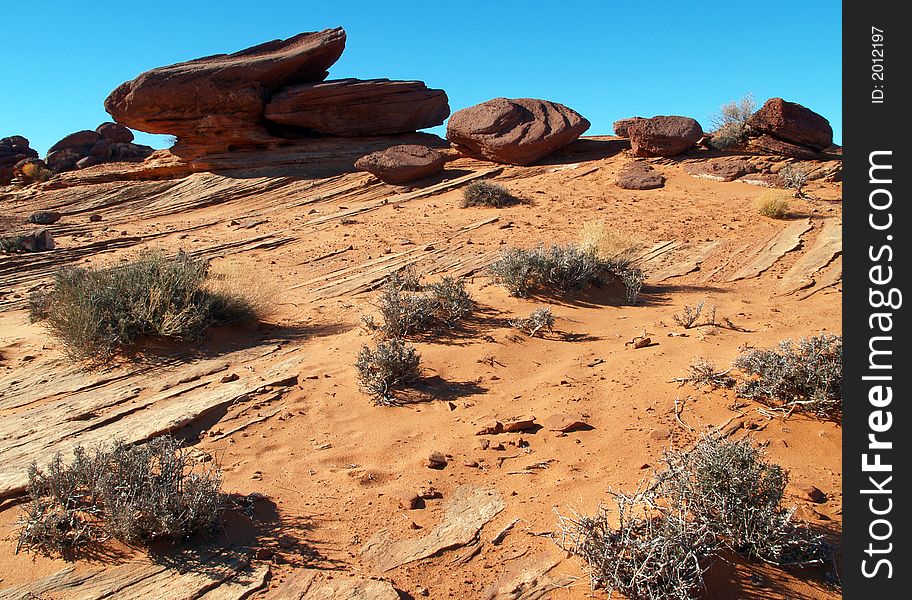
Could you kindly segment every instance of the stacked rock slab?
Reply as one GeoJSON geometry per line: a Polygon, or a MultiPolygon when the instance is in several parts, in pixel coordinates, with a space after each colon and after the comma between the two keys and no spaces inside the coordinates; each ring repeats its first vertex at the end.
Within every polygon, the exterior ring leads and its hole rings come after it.
{"type": "Polygon", "coordinates": [[[154,151],[151,147],[132,143],[134,134],[125,126],[111,122],[104,122],[93,131],[83,130],[67,135],[51,147],[45,159],[48,168],[57,173],[78,168],[84,168],[105,162],[144,159],[154,151]]]}
{"type": "Polygon", "coordinates": [[[179,141],[171,151],[188,158],[243,148],[265,147],[317,134],[350,137],[407,133],[441,124],[450,113],[445,92],[431,89],[418,81],[363,80],[349,79],[325,81],[329,68],[342,55],[347,35],[342,28],[334,28],[265,43],[233,54],[213,56],[150,70],[114,90],[105,101],[105,107],[117,122],[142,131],[175,135],[179,141]]]}
{"type": "Polygon", "coordinates": [[[697,121],[689,117],[679,116],[658,116],[647,119],[634,120],[625,128],[630,139],[632,155],[640,157],[669,157],[678,155],[693,147],[703,135],[703,130],[697,121]]]}
{"type": "Polygon", "coordinates": [[[833,144],[833,131],[827,119],[802,105],[786,101],[781,98],[771,98],[756,112],[748,120],[746,124],[749,132],[749,147],[760,152],[804,159],[811,159],[819,157],[819,153],[833,144]]]}
{"type": "Polygon", "coordinates": [[[590,127],[589,121],[573,110],[561,104],[545,100],[526,98],[513,99],[496,98],[454,113],[448,122],[446,137],[460,152],[501,163],[520,165],[529,165],[576,139],[590,127]]]}
{"type": "Polygon", "coordinates": [[[29,140],[22,136],[16,135],[0,139],[0,185],[4,185],[10,183],[14,175],[15,166],[22,161],[29,159],[37,159],[39,155],[37,151],[29,147],[29,140]]]}
{"type": "Polygon", "coordinates": [[[445,156],[440,152],[425,146],[412,144],[395,146],[366,155],[355,162],[355,168],[373,174],[385,183],[400,184],[434,175],[442,170],[446,161],[445,156]]]}

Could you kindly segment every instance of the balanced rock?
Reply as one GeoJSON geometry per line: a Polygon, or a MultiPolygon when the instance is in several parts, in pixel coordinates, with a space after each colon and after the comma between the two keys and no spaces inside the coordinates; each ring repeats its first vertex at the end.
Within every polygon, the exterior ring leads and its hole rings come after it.
{"type": "Polygon", "coordinates": [[[747,120],[747,125],[752,132],[764,133],[783,141],[807,147],[812,150],[821,151],[832,145],[833,141],[833,134],[832,129],[827,119],[811,110],[799,104],[786,101],[781,98],[771,98],[756,112],[747,120]]]}
{"type": "Polygon", "coordinates": [[[310,129],[325,134],[346,137],[351,137],[407,133],[442,124],[449,114],[448,98],[443,90],[427,88],[421,81],[407,81],[342,79],[288,86],[275,93],[264,109],[266,119],[275,123],[310,129]]]}
{"type": "Polygon", "coordinates": [[[616,185],[624,189],[644,190],[660,188],[664,186],[665,181],[665,177],[651,166],[642,161],[634,161],[622,168],[618,174],[616,185]]]}
{"type": "Polygon", "coordinates": [[[446,161],[445,156],[440,152],[423,145],[398,145],[387,149],[369,154],[359,159],[354,164],[355,168],[362,171],[367,171],[386,183],[395,184],[400,184],[434,175],[442,170],[446,161]]]}
{"type": "Polygon", "coordinates": [[[15,166],[22,161],[26,159],[38,159],[38,152],[30,148],[29,144],[29,140],[22,136],[11,136],[0,139],[0,184],[6,184],[10,182],[15,174],[15,166]]]}
{"type": "Polygon", "coordinates": [[[512,99],[496,98],[453,113],[448,122],[446,137],[461,152],[501,163],[520,165],[529,165],[575,140],[589,128],[590,122],[568,107],[551,101],[527,98],[512,99]]]}
{"type": "Polygon", "coordinates": [[[116,88],[105,100],[105,108],[115,121],[133,129],[153,133],[174,135],[187,144],[197,143],[215,148],[226,149],[234,144],[257,144],[271,139],[261,121],[266,103],[272,92],[285,86],[323,80],[344,49],[346,36],[341,27],[317,32],[303,33],[284,40],[274,40],[231,54],[221,54],[149,70],[116,88]]]}
{"type": "Polygon", "coordinates": [[[648,157],[658,156],[669,157],[678,155],[692,147],[703,135],[703,130],[697,121],[691,118],[682,116],[658,116],[632,123],[627,128],[627,134],[630,139],[633,156],[648,157]]]}
{"type": "Polygon", "coordinates": [[[642,117],[632,117],[630,118],[623,119],[613,122],[613,128],[616,136],[621,137],[629,137],[629,128],[638,123],[646,119],[642,117]]]}
{"type": "Polygon", "coordinates": [[[105,122],[98,126],[95,131],[103,139],[113,143],[131,143],[134,139],[134,135],[130,129],[120,124],[112,122],[105,122]]]}

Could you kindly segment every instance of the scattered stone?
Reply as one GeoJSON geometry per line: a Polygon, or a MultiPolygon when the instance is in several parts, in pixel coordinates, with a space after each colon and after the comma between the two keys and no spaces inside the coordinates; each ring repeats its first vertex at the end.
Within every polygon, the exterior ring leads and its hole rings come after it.
{"type": "Polygon", "coordinates": [[[438,451],[433,451],[428,457],[425,462],[425,464],[428,468],[437,469],[441,469],[445,468],[448,462],[446,456],[442,453],[438,451]]]}
{"type": "Polygon", "coordinates": [[[29,144],[29,140],[22,136],[11,136],[0,139],[0,185],[4,185],[10,182],[16,174],[15,170],[19,163],[28,159],[38,159],[38,152],[30,148],[29,144]]]}
{"type": "Polygon", "coordinates": [[[534,416],[517,416],[506,420],[503,424],[503,432],[507,433],[522,432],[532,430],[537,427],[534,416]]]}
{"type": "Polygon", "coordinates": [[[293,85],[276,92],[265,106],[265,118],[271,122],[310,129],[325,134],[346,137],[352,137],[406,133],[442,124],[449,115],[448,98],[443,90],[427,88],[422,81],[407,81],[343,79],[293,85]]]}
{"type": "Polygon", "coordinates": [[[649,165],[641,161],[635,161],[628,164],[619,171],[616,186],[626,189],[644,190],[660,188],[664,186],[665,180],[664,176],[649,165]]]}
{"type": "Polygon", "coordinates": [[[589,128],[590,122],[568,107],[551,101],[526,98],[513,99],[496,98],[459,111],[451,116],[447,124],[446,138],[461,152],[501,163],[520,165],[529,165],[573,141],[589,128]]]}
{"type": "Polygon", "coordinates": [[[99,222],[103,219],[102,215],[98,214],[99,213],[95,213],[89,216],[89,221],[92,222],[99,222]]]}
{"type": "Polygon", "coordinates": [[[481,428],[475,435],[494,435],[499,434],[504,432],[504,425],[499,421],[495,420],[481,428]]]}
{"type": "Polygon", "coordinates": [[[480,465],[477,461],[471,460],[466,460],[463,462],[464,466],[471,468],[476,468],[480,465]]]}
{"type": "Polygon", "coordinates": [[[369,172],[377,177],[383,182],[391,184],[400,184],[434,175],[442,170],[446,161],[445,157],[442,153],[422,145],[400,145],[369,154],[359,159],[354,164],[356,169],[369,172]]]}
{"type": "Polygon", "coordinates": [[[52,250],[56,247],[51,233],[46,229],[39,229],[29,233],[7,237],[0,239],[0,250],[7,253],[32,252],[38,252],[52,250]]]}
{"type": "Polygon", "coordinates": [[[487,450],[490,446],[490,440],[483,438],[479,441],[479,447],[483,450],[487,450]]]}
{"type": "Polygon", "coordinates": [[[633,344],[634,349],[638,349],[650,346],[652,342],[651,338],[647,337],[642,337],[635,340],[633,344]]]}
{"type": "Polygon", "coordinates": [[[629,137],[629,128],[647,119],[641,117],[633,117],[624,119],[613,122],[613,128],[616,136],[621,137],[629,137]]]}
{"type": "Polygon", "coordinates": [[[27,219],[28,222],[33,224],[48,225],[53,224],[60,220],[62,216],[59,212],[42,210],[40,211],[36,211],[29,215],[27,219]]]}
{"type": "Polygon", "coordinates": [[[671,431],[666,428],[655,428],[650,433],[650,439],[657,441],[661,441],[669,439],[671,436],[671,431]]]}
{"type": "Polygon", "coordinates": [[[220,380],[221,383],[227,383],[235,381],[239,379],[239,376],[235,373],[229,373],[231,374],[224,375],[220,380]]]}
{"type": "Polygon", "coordinates": [[[823,503],[827,501],[827,497],[825,493],[815,486],[811,485],[793,485],[792,490],[794,495],[802,499],[815,503],[823,503]]]}
{"type": "Polygon", "coordinates": [[[273,557],[273,551],[268,548],[257,548],[255,554],[256,559],[261,560],[267,560],[273,557]]]}
{"type": "Polygon", "coordinates": [[[589,427],[585,421],[575,418],[563,413],[557,413],[550,416],[544,420],[543,425],[546,429],[563,433],[567,433],[589,427]]]}
{"type": "Polygon", "coordinates": [[[682,116],[657,116],[631,124],[627,129],[631,144],[631,151],[634,156],[645,157],[661,156],[668,157],[675,156],[693,147],[703,134],[703,130],[697,121],[691,118],[682,116]]]}
{"type": "Polygon", "coordinates": [[[420,495],[413,492],[405,492],[398,497],[398,504],[400,508],[408,510],[416,510],[425,508],[425,501],[420,495]]]}
{"type": "Polygon", "coordinates": [[[421,488],[417,493],[419,497],[425,500],[434,499],[439,499],[443,497],[443,493],[433,487],[421,488]]]}

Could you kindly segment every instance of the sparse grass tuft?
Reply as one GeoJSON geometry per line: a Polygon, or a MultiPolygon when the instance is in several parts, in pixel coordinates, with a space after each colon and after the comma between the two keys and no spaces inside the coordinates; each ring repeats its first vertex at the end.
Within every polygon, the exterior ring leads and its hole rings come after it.
{"type": "Polygon", "coordinates": [[[73,359],[100,362],[132,346],[142,335],[182,340],[195,339],[211,326],[250,321],[256,318],[253,308],[244,298],[230,292],[212,291],[207,288],[208,262],[182,253],[170,258],[161,252],[150,252],[133,262],[103,269],[64,268],[57,273],[51,289],[33,294],[30,300],[30,317],[33,322],[44,321],[51,332],[63,342],[65,350],[73,359]]]}
{"type": "Polygon", "coordinates": [[[382,405],[394,405],[398,403],[395,392],[420,380],[420,356],[414,348],[408,346],[398,339],[381,340],[374,349],[367,346],[362,346],[355,365],[359,375],[359,381],[363,389],[373,396],[376,403],[382,405]]]}
{"type": "Polygon", "coordinates": [[[176,440],[166,435],[141,445],[128,445],[118,441],[110,450],[75,448],[72,461],[65,465],[59,453],[44,470],[33,464],[29,471],[29,501],[22,519],[18,547],[44,551],[61,551],[102,542],[110,537],[132,544],[148,544],[163,539],[176,543],[217,528],[225,504],[218,467],[194,471],[191,458],[176,440]]]}
{"type": "Polygon", "coordinates": [[[478,206],[486,206],[499,208],[516,204],[520,202],[519,199],[512,195],[507,188],[499,184],[486,181],[474,181],[463,188],[463,193],[460,205],[463,208],[478,206]]]}
{"type": "Polygon", "coordinates": [[[790,212],[789,194],[776,190],[768,190],[763,192],[756,198],[755,203],[756,210],[760,215],[775,219],[782,219],[788,217],[790,212]]]}
{"type": "Polygon", "coordinates": [[[550,308],[546,307],[541,307],[534,310],[528,317],[510,321],[510,325],[526,333],[533,338],[537,333],[543,329],[547,329],[549,332],[553,332],[553,326],[555,322],[555,318],[550,308]]]}
{"type": "Polygon", "coordinates": [[[566,293],[574,293],[590,285],[602,286],[619,280],[626,288],[626,301],[634,303],[644,280],[642,272],[624,259],[603,259],[572,244],[566,246],[554,245],[548,247],[540,246],[530,250],[514,248],[506,250],[487,270],[496,282],[506,288],[511,295],[525,297],[539,291],[566,293]]]}
{"type": "Polygon", "coordinates": [[[629,262],[633,259],[641,243],[626,235],[609,228],[604,220],[586,222],[579,231],[579,245],[580,249],[597,257],[604,260],[615,260],[625,262],[629,262]]]}
{"type": "Polygon", "coordinates": [[[841,382],[843,370],[842,337],[838,335],[822,334],[814,337],[800,339],[797,344],[788,339],[779,343],[778,350],[766,349],[751,349],[743,353],[734,361],[733,366],[749,377],[738,385],[736,392],[744,397],[779,406],[786,410],[807,410],[823,418],[838,419],[842,410],[841,382]]]}

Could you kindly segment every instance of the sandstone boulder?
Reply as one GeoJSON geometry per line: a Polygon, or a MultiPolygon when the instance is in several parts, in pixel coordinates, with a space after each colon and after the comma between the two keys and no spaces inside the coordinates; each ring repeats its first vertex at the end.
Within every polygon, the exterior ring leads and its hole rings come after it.
{"type": "Polygon", "coordinates": [[[340,27],[317,32],[303,33],[287,39],[268,42],[231,54],[220,54],[150,70],[116,88],[105,101],[105,108],[117,122],[133,129],[154,133],[176,135],[182,142],[199,144],[224,149],[235,145],[263,143],[271,138],[260,123],[268,97],[274,90],[290,85],[324,80],[329,67],[340,57],[345,45],[345,33],[340,27]]]}
{"type": "Polygon", "coordinates": [[[34,212],[28,216],[27,221],[30,223],[35,224],[46,225],[53,224],[60,220],[62,216],[58,211],[39,210],[34,212]]]}
{"type": "Polygon", "coordinates": [[[820,158],[819,152],[807,146],[782,140],[767,134],[762,134],[758,136],[750,138],[747,145],[750,150],[764,154],[769,154],[805,160],[811,160],[820,158]]]}
{"type": "Polygon", "coordinates": [[[9,183],[13,178],[16,164],[26,159],[38,159],[38,152],[30,148],[28,139],[22,136],[11,136],[0,139],[0,186],[9,183]]]}
{"type": "Polygon", "coordinates": [[[754,163],[742,158],[729,158],[731,159],[711,160],[707,160],[685,165],[685,171],[693,177],[727,182],[732,181],[750,173],[758,172],[759,168],[754,163]]]}
{"type": "Polygon", "coordinates": [[[660,188],[664,186],[665,180],[664,176],[649,165],[640,161],[634,161],[622,168],[618,174],[616,185],[624,189],[644,190],[660,188]]]}
{"type": "Polygon", "coordinates": [[[657,116],[630,124],[627,129],[633,155],[643,157],[663,156],[668,157],[678,155],[694,146],[703,135],[703,130],[697,121],[691,118],[682,116],[657,116]]]}
{"type": "Polygon", "coordinates": [[[616,136],[623,137],[629,137],[629,128],[634,125],[646,119],[642,117],[632,117],[630,118],[623,119],[613,122],[613,129],[616,136]]]}
{"type": "Polygon", "coordinates": [[[355,162],[355,168],[362,171],[366,171],[374,175],[386,183],[395,184],[400,184],[434,175],[442,170],[446,161],[444,155],[439,151],[420,145],[400,145],[366,155],[355,162]]]}
{"type": "Polygon", "coordinates": [[[81,130],[66,136],[49,148],[48,153],[49,154],[59,150],[70,149],[85,153],[83,155],[88,154],[90,149],[102,138],[95,131],[85,130],[81,130]]]}
{"type": "Polygon", "coordinates": [[[505,164],[529,165],[578,138],[590,125],[589,121],[568,107],[551,101],[526,98],[513,99],[497,98],[457,111],[448,120],[446,138],[461,152],[505,164]]]}
{"type": "Polygon", "coordinates": [[[105,122],[98,126],[95,131],[103,139],[113,143],[131,143],[134,139],[134,135],[130,129],[120,124],[112,122],[105,122]]]}
{"type": "Polygon", "coordinates": [[[807,147],[812,150],[821,151],[832,145],[833,141],[833,133],[830,125],[826,118],[799,104],[786,101],[781,98],[771,98],[756,112],[747,120],[747,126],[753,131],[766,134],[783,141],[807,147]]]}
{"type": "Polygon", "coordinates": [[[449,114],[448,98],[443,90],[429,89],[421,81],[407,81],[342,79],[289,86],[275,93],[265,108],[265,119],[279,124],[311,129],[324,134],[349,137],[407,133],[442,124],[449,114]]]}
{"type": "Polygon", "coordinates": [[[63,148],[49,152],[45,158],[45,162],[50,170],[55,173],[60,173],[66,171],[75,169],[77,162],[89,154],[84,148],[63,148]]]}

